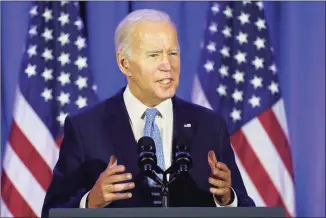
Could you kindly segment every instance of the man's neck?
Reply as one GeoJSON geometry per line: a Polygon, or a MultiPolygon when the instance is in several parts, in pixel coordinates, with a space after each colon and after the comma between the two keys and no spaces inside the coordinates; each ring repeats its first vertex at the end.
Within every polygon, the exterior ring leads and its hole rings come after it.
{"type": "Polygon", "coordinates": [[[139,94],[140,92],[136,90],[134,90],[133,86],[128,85],[129,87],[129,89],[132,95],[135,97],[141,102],[145,105],[150,108],[154,107],[158,105],[163,101],[159,99],[154,99],[146,98],[146,96],[144,97],[143,95],[139,94]]]}

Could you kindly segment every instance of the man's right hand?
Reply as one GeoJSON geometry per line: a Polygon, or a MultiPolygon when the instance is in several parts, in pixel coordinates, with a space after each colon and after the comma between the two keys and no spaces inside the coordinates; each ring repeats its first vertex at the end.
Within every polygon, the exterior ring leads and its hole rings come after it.
{"type": "Polygon", "coordinates": [[[122,191],[129,190],[135,187],[135,184],[132,182],[126,182],[132,179],[132,175],[129,173],[125,173],[125,167],[121,165],[117,165],[117,159],[115,156],[111,156],[110,161],[106,170],[102,172],[95,184],[89,193],[87,203],[87,208],[101,208],[106,206],[115,200],[119,200],[131,198],[132,194],[128,192],[121,193],[122,191]],[[124,181],[126,183],[120,183],[124,181]]]}

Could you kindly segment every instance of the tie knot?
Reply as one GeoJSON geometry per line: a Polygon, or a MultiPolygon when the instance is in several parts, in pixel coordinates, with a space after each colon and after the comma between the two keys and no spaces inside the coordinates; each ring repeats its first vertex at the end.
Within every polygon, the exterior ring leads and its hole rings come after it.
{"type": "Polygon", "coordinates": [[[149,108],[147,109],[146,109],[145,113],[146,119],[150,120],[148,121],[153,121],[157,115],[158,114],[158,110],[155,108],[149,108]]]}

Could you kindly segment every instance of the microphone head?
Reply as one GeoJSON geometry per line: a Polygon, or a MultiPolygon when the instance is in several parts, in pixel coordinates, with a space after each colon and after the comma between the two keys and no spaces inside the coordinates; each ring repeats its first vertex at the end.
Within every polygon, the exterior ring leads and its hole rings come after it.
{"type": "Polygon", "coordinates": [[[156,149],[154,140],[151,137],[145,136],[141,138],[140,138],[138,142],[138,147],[139,153],[138,164],[141,170],[146,173],[147,172],[151,172],[156,165],[157,163],[157,159],[155,153],[156,153],[156,149]]]}
{"type": "Polygon", "coordinates": [[[148,136],[144,136],[138,140],[138,146],[139,144],[138,149],[139,153],[140,153],[144,151],[154,152],[154,154],[156,153],[156,149],[154,140],[150,137],[148,136]]]}

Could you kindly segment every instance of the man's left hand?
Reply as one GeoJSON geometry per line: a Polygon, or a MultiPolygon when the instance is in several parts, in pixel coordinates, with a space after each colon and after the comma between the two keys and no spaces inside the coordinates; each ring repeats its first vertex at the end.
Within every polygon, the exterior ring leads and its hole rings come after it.
{"type": "Polygon", "coordinates": [[[210,188],[210,192],[215,195],[216,200],[219,205],[223,206],[227,205],[231,203],[231,173],[227,166],[223,163],[217,161],[216,156],[214,151],[209,151],[208,154],[208,162],[210,166],[211,170],[211,177],[209,177],[208,182],[213,186],[210,188]]]}

